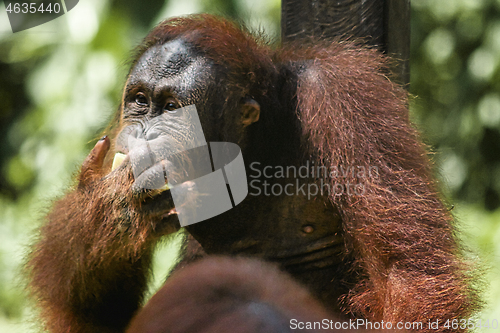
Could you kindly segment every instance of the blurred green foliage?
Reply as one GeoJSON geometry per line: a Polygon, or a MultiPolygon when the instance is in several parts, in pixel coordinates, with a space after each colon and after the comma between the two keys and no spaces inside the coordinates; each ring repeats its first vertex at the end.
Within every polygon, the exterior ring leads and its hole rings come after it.
{"type": "Polygon", "coordinates": [[[415,97],[412,101],[411,114],[431,149],[442,184],[442,188],[449,201],[456,207],[455,212],[464,242],[478,258],[485,271],[484,299],[487,306],[477,319],[500,319],[500,122],[500,0],[412,0],[411,39],[411,84],[410,91],[415,97]]]}
{"type": "MultiPolygon", "coordinates": [[[[197,12],[219,13],[245,22],[256,30],[265,30],[273,41],[279,36],[280,0],[220,0],[148,1],[146,6],[138,0],[86,0],[62,17],[41,26],[15,34],[11,33],[4,7],[0,4],[0,168],[0,332],[27,332],[36,330],[36,320],[32,315],[24,294],[21,275],[22,261],[36,229],[53,199],[61,195],[73,182],[72,177],[117,107],[131,52],[150,28],[166,17],[197,12]]],[[[411,106],[412,116],[432,149],[446,197],[454,205],[465,243],[488,270],[484,298],[488,305],[480,316],[484,319],[500,319],[500,272],[497,266],[500,261],[500,103],[500,0],[412,0],[411,92],[414,96],[411,106]]],[[[174,252],[173,245],[159,254],[154,279],[157,286],[161,282],[174,252]]]]}
{"type": "Polygon", "coordinates": [[[444,0],[436,1],[414,0],[412,18],[411,91],[418,97],[413,107],[421,129],[435,150],[439,152],[437,159],[453,198],[462,201],[478,204],[491,211],[500,207],[500,28],[500,1],[476,0],[444,0]]]}

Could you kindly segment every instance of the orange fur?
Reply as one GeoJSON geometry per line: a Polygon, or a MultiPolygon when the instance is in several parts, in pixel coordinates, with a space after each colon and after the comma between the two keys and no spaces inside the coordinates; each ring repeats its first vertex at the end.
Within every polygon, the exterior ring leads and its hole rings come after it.
{"type": "MultiPolygon", "coordinates": [[[[342,296],[343,315],[377,321],[408,322],[470,318],[478,306],[477,295],[471,285],[470,268],[461,254],[452,217],[440,199],[425,148],[408,118],[407,92],[387,79],[387,59],[374,50],[348,42],[317,42],[305,45],[291,45],[275,51],[229,22],[212,16],[200,15],[170,20],[153,29],[137,52],[137,60],[147,48],[181,36],[218,65],[229,70],[228,81],[243,91],[255,95],[268,96],[275,93],[280,66],[302,62],[308,64],[300,74],[283,95],[291,98],[282,105],[292,106],[300,123],[303,154],[314,156],[318,163],[330,167],[351,166],[378,167],[378,177],[372,179],[349,174],[345,181],[365,184],[364,195],[332,195],[327,199],[340,212],[345,239],[345,255],[355,259],[351,271],[356,278],[348,292],[342,296]]],[[[105,178],[79,181],[84,184],[56,203],[34,246],[28,264],[31,276],[31,289],[38,301],[48,330],[52,332],[123,332],[133,315],[140,308],[146,285],[152,249],[159,237],[173,230],[160,229],[160,218],[143,207],[143,198],[132,195],[129,190],[132,180],[129,167],[123,167],[105,178]]],[[[81,174],[96,175],[95,169],[84,169],[81,174]]],[[[165,295],[165,305],[177,298],[170,299],[165,295]]],[[[202,290],[205,282],[196,286],[202,290]]]]}

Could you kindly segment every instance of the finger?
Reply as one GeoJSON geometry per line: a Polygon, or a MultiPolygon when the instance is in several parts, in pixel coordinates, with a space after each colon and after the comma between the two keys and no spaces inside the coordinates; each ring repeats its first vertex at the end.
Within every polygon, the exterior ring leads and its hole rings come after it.
{"type": "Polygon", "coordinates": [[[102,172],[102,168],[105,157],[110,148],[110,140],[106,135],[98,141],[90,153],[85,160],[82,165],[81,172],[79,178],[79,188],[88,184],[93,180],[101,176],[102,172]]]}

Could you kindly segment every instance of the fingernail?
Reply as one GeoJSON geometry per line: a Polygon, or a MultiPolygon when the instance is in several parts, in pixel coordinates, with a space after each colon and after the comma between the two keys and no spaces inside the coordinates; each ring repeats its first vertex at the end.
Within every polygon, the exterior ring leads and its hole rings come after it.
{"type": "Polygon", "coordinates": [[[99,141],[102,141],[106,139],[107,137],[107,135],[103,136],[102,139],[101,137],[99,141]]]}

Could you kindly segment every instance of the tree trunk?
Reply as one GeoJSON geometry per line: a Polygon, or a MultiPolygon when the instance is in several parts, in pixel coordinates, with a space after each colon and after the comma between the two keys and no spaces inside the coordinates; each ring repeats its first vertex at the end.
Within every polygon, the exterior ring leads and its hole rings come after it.
{"type": "Polygon", "coordinates": [[[352,37],[363,40],[368,44],[377,46],[381,50],[397,60],[393,68],[394,73],[398,82],[407,86],[409,82],[410,27],[410,0],[282,0],[282,20],[281,24],[282,40],[285,43],[289,41],[311,37],[324,39],[329,38],[347,38],[352,37]]]}

